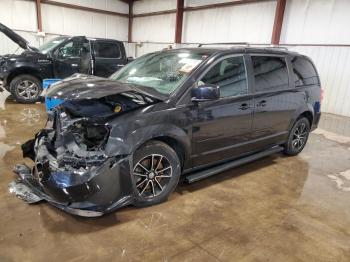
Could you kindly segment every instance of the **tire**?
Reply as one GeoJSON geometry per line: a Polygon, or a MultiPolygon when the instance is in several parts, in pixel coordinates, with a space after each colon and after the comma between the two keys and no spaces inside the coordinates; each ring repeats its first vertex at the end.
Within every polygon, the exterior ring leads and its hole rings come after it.
{"type": "Polygon", "coordinates": [[[12,95],[15,100],[20,103],[34,103],[38,101],[39,101],[40,95],[42,91],[42,88],[41,81],[37,78],[31,75],[24,74],[16,76],[10,83],[10,88],[9,88],[12,95]]]}
{"type": "Polygon", "coordinates": [[[310,130],[310,124],[308,119],[304,117],[302,117],[297,120],[294,124],[289,134],[287,143],[285,145],[284,153],[287,155],[294,156],[298,154],[302,151],[306,144],[309,136],[310,130]]]}
{"type": "Polygon", "coordinates": [[[161,203],[167,200],[169,196],[175,189],[178,183],[181,173],[181,167],[179,158],[176,152],[168,145],[160,141],[150,141],[140,148],[134,153],[133,160],[134,166],[132,175],[133,187],[135,194],[135,198],[134,205],[138,207],[143,207],[161,203]],[[152,159],[153,157],[153,170],[151,167],[152,159]]]}

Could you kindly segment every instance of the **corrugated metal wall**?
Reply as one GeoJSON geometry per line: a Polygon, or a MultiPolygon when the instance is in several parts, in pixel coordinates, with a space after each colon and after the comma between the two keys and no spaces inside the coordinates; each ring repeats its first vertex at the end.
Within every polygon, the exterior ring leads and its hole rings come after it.
{"type": "MultiPolygon", "coordinates": [[[[350,45],[350,35],[349,31],[350,19],[350,0],[288,0],[287,3],[281,37],[281,43],[294,44],[299,44],[350,45]]],[[[325,92],[325,97],[322,107],[322,111],[346,116],[350,116],[350,103],[347,101],[350,97],[350,47],[330,46],[298,46],[289,48],[310,56],[314,61],[318,69],[321,79],[322,86],[325,92]]]]}
{"type": "MultiPolygon", "coordinates": [[[[260,3],[257,3],[204,10],[200,10],[191,12],[184,12],[183,42],[191,43],[196,42],[204,43],[213,42],[241,42],[264,43],[269,43],[271,37],[274,19],[274,14],[276,6],[276,2],[264,2],[260,3]]],[[[193,2],[200,2],[198,1],[190,1],[193,2]]]]}
{"type": "MultiPolygon", "coordinates": [[[[118,16],[102,14],[91,12],[78,10],[46,4],[42,4],[42,8],[43,30],[46,34],[45,38],[43,39],[37,35],[37,28],[35,2],[28,0],[1,0],[0,17],[0,22],[13,29],[27,40],[34,46],[38,46],[41,41],[46,41],[57,35],[85,35],[91,37],[96,37],[109,38],[127,41],[128,35],[128,18],[118,16]]],[[[128,5],[118,0],[101,0],[97,1],[87,0],[56,0],[54,1],[68,3],[83,6],[123,13],[128,13],[128,5]]],[[[0,36],[0,55],[14,52],[19,47],[1,33],[0,36]]]]}
{"type": "MultiPolygon", "coordinates": [[[[350,23],[350,0],[287,0],[287,2],[281,36],[281,43],[297,45],[289,48],[310,56],[317,66],[325,93],[325,97],[322,107],[322,111],[341,115],[350,116],[350,105],[347,101],[350,96],[350,47],[328,46],[315,46],[316,44],[333,45],[350,45],[349,27],[350,23]],[[301,44],[311,44],[311,46],[305,46],[301,44]]],[[[270,43],[275,12],[276,2],[273,1],[197,11],[184,12],[183,41],[189,43],[200,42],[235,42],[270,43]]],[[[140,47],[133,46],[134,55],[138,56],[145,53],[162,49],[174,42],[175,14],[170,14],[157,17],[135,18],[133,40],[140,42],[144,41],[153,42],[165,42],[163,43],[145,43],[140,47]]],[[[176,9],[176,0],[142,0],[135,3],[136,13],[142,13],[173,9],[176,9]]],[[[185,6],[197,6],[209,4],[227,2],[232,0],[185,0],[185,6]]],[[[188,46],[185,44],[172,46],[176,47],[188,46]]]]}

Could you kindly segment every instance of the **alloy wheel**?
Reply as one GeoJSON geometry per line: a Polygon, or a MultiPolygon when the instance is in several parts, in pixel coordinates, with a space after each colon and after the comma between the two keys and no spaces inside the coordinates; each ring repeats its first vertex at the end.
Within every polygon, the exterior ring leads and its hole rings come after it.
{"type": "Polygon", "coordinates": [[[28,100],[33,99],[37,97],[39,93],[39,88],[37,84],[36,83],[29,80],[23,80],[18,84],[17,89],[18,96],[22,97],[23,99],[28,100]]]}
{"type": "Polygon", "coordinates": [[[304,145],[307,139],[308,131],[305,123],[301,122],[297,127],[293,133],[292,146],[295,150],[300,150],[304,145]]]}
{"type": "Polygon", "coordinates": [[[136,187],[138,191],[139,196],[147,198],[152,198],[161,194],[170,182],[172,175],[172,167],[169,160],[165,156],[158,154],[152,154],[145,157],[138,161],[134,167],[133,172],[134,179],[136,183],[136,187]]]}

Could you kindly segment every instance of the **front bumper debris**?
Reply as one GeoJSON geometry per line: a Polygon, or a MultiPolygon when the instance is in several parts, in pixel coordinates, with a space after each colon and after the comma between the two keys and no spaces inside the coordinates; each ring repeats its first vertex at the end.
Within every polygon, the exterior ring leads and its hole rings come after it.
{"type": "MultiPolygon", "coordinates": [[[[94,169],[89,174],[83,173],[68,172],[65,170],[53,169],[48,161],[44,163],[37,161],[32,170],[24,164],[15,165],[14,171],[18,176],[17,180],[9,184],[9,191],[14,194],[19,198],[31,204],[42,201],[46,201],[54,206],[71,214],[80,216],[91,217],[100,216],[132,203],[133,199],[132,179],[130,167],[131,156],[130,155],[118,158],[109,158],[100,166],[94,169]]],[[[46,147],[42,144],[31,153],[37,154],[46,147]]],[[[34,148],[29,148],[22,153],[26,154],[34,148]]],[[[41,139],[38,136],[37,141],[41,139]]]]}

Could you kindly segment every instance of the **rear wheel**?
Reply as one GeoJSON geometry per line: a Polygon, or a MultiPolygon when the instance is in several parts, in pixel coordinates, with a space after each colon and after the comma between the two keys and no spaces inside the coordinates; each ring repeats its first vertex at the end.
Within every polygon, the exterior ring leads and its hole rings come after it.
{"type": "Polygon", "coordinates": [[[31,75],[28,75],[24,74],[22,75],[17,76],[11,81],[10,86],[10,91],[13,97],[17,102],[24,103],[34,103],[38,101],[41,93],[42,91],[42,87],[41,83],[39,79],[31,75]]]}
{"type": "Polygon", "coordinates": [[[181,174],[180,160],[177,154],[171,147],[164,143],[159,141],[150,141],[135,152],[134,157],[133,177],[135,196],[135,206],[141,206],[139,207],[154,205],[166,201],[171,193],[173,192],[177,185],[181,174]]]}
{"type": "Polygon", "coordinates": [[[308,119],[304,117],[303,117],[299,119],[298,119],[293,126],[289,134],[288,140],[285,146],[285,148],[284,153],[288,155],[296,155],[300,153],[303,149],[305,146],[308,139],[309,134],[310,130],[310,124],[308,119]]]}

